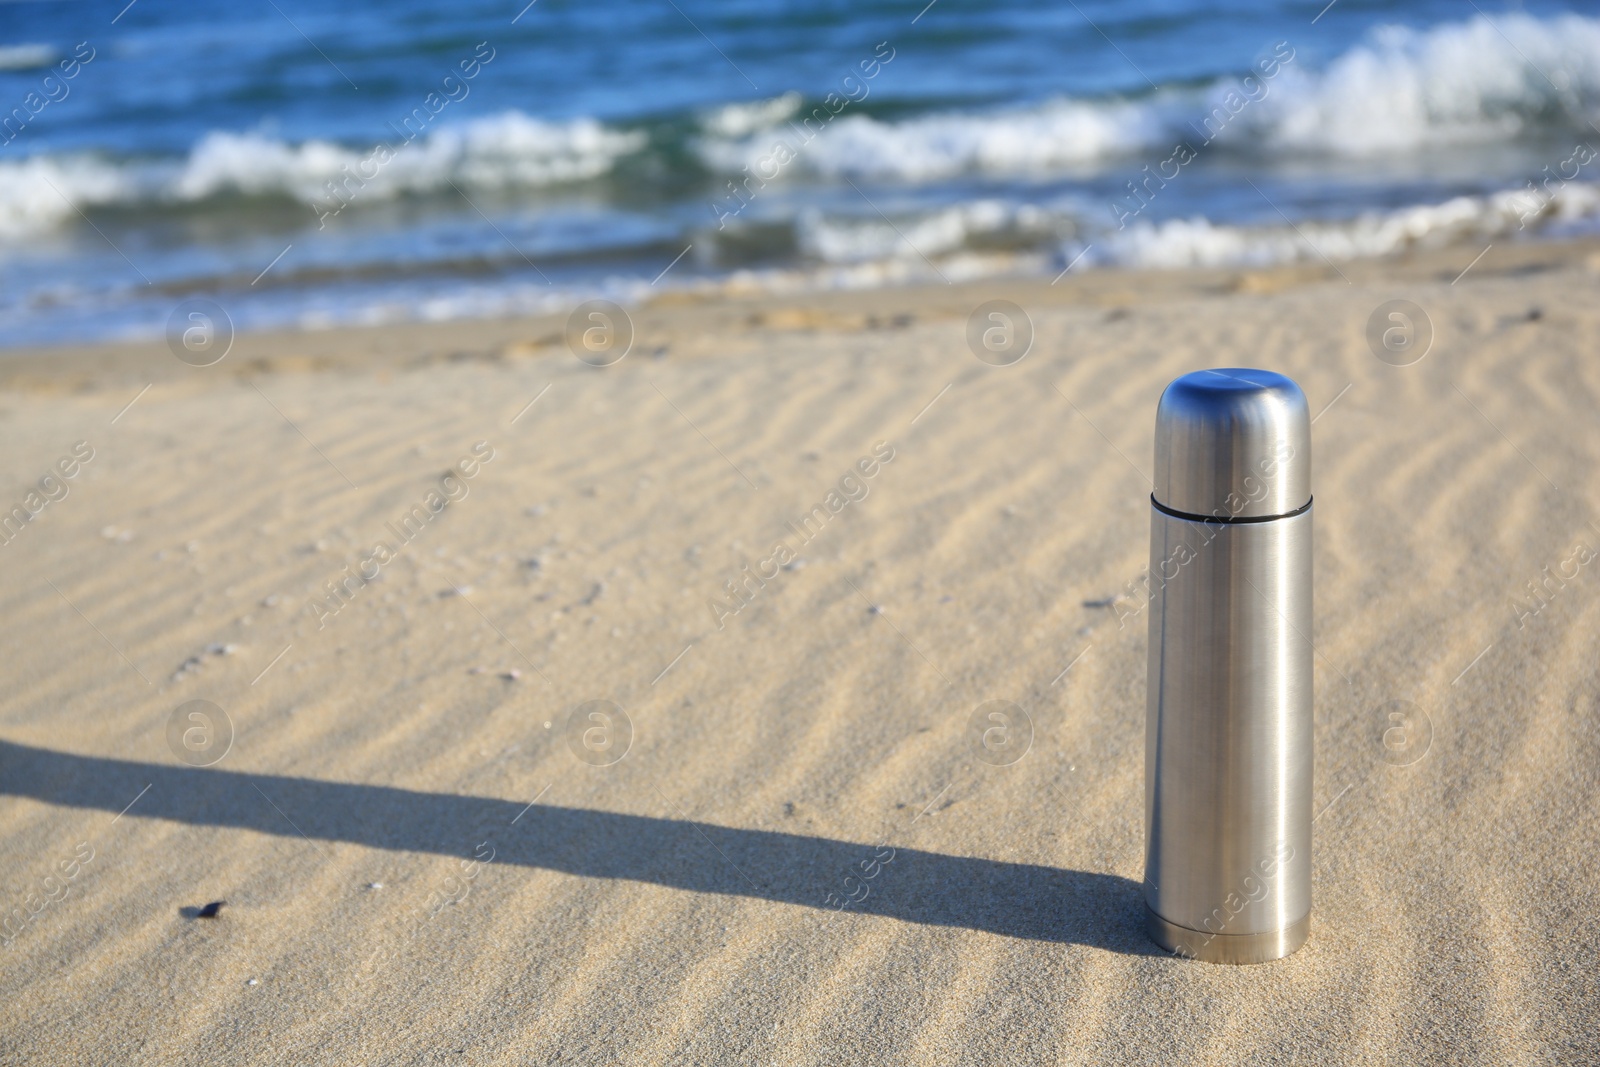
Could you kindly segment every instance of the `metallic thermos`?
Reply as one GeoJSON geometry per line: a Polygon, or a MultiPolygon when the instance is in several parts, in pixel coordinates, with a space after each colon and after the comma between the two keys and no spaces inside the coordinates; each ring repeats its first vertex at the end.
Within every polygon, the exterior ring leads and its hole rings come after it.
{"type": "Polygon", "coordinates": [[[1286,956],[1306,942],[1310,924],[1313,745],[1312,544],[1310,423],[1304,393],[1290,378],[1260,369],[1222,369],[1189,373],[1168,385],[1157,407],[1150,571],[1149,660],[1146,735],[1146,868],[1144,888],[1149,935],[1157,944],[1183,956],[1219,963],[1262,962],[1286,956]]]}

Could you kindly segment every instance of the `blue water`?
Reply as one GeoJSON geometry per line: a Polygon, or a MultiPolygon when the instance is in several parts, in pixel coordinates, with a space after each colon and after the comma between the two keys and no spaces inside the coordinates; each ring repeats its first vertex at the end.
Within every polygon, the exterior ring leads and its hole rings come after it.
{"type": "Polygon", "coordinates": [[[1594,224],[1598,162],[1577,164],[1573,152],[1600,137],[1600,11],[1544,3],[1482,14],[1471,4],[1111,2],[711,3],[706,0],[539,0],[532,4],[274,0],[226,6],[141,0],[107,3],[0,2],[0,343],[18,344],[157,334],[177,300],[198,293],[220,301],[242,328],[427,319],[551,310],[596,294],[634,300],[661,288],[720,284],[858,286],[1003,274],[1400,254],[1420,244],[1565,234],[1594,224]],[[1536,197],[1525,184],[1558,173],[1536,197]]]}

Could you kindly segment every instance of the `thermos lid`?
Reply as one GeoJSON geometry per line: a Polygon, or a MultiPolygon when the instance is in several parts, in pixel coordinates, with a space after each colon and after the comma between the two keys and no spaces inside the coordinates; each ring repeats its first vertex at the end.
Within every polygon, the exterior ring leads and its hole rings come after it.
{"type": "Polygon", "coordinates": [[[1174,380],[1161,395],[1156,415],[1154,501],[1165,509],[1196,518],[1226,520],[1273,518],[1296,512],[1311,502],[1310,423],[1306,398],[1296,382],[1275,372],[1253,369],[1223,368],[1189,373],[1174,380]]]}

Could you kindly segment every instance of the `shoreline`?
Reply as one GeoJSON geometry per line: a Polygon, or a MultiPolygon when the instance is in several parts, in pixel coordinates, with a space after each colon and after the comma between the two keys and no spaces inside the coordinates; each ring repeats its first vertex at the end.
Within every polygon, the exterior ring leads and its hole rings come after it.
{"type": "MultiPolygon", "coordinates": [[[[1465,271],[1474,279],[1509,277],[1548,270],[1585,269],[1600,273],[1600,238],[1494,244],[1485,249],[1464,245],[1415,252],[1402,257],[1250,268],[1144,269],[1102,268],[1057,278],[999,276],[944,286],[927,283],[876,288],[778,293],[749,292],[733,281],[714,292],[676,291],[628,309],[637,330],[628,360],[647,358],[663,344],[680,355],[701,353],[687,335],[704,332],[706,322],[729,335],[806,332],[834,333],[895,328],[896,319],[950,318],[994,295],[1003,295],[1029,309],[1142,307],[1226,295],[1269,295],[1324,284],[1428,285],[1453,282],[1465,271]]],[[[228,356],[212,369],[224,376],[313,371],[404,370],[448,362],[477,361],[500,364],[569,354],[563,340],[564,314],[238,333],[228,356]]],[[[172,357],[162,340],[0,347],[0,389],[43,390],[95,388],[134,381],[171,381],[191,370],[172,357]]]]}

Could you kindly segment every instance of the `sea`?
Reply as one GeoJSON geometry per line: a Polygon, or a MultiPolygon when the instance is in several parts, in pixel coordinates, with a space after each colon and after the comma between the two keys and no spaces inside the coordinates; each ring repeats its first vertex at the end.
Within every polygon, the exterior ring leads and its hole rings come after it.
{"type": "Polygon", "coordinates": [[[0,346],[160,337],[179,302],[200,295],[223,306],[237,329],[300,328],[548,313],[597,297],[631,305],[671,291],[803,292],[1125,269],[1341,262],[1460,245],[1464,262],[1492,243],[1553,239],[1600,229],[1600,9],[1539,3],[1220,0],[432,0],[241,0],[223,4],[157,0],[0,0],[0,346]]]}

